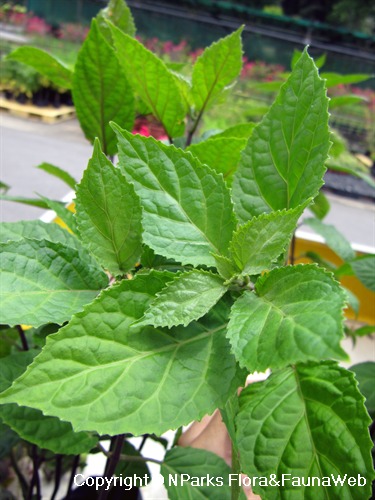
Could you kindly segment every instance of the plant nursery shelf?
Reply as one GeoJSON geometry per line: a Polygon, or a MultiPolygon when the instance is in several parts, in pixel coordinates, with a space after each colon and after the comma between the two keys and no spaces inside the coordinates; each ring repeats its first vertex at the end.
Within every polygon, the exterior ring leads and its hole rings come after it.
{"type": "Polygon", "coordinates": [[[58,108],[48,107],[40,107],[29,104],[21,104],[17,102],[8,100],[0,96],[0,109],[4,110],[16,116],[37,118],[46,123],[54,123],[64,121],[75,117],[75,108],[71,106],[62,106],[58,108]]]}

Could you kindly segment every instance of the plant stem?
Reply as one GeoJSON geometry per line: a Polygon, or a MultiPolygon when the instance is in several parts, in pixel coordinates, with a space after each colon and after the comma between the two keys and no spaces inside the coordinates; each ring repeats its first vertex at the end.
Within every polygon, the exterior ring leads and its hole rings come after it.
{"type": "Polygon", "coordinates": [[[72,464],[71,473],[68,486],[66,497],[66,499],[69,499],[71,495],[72,489],[73,484],[75,475],[79,465],[80,459],[80,455],[76,455],[73,460],[72,464]]]}
{"type": "MultiPolygon", "coordinates": [[[[241,468],[239,459],[238,452],[235,448],[234,444],[232,442],[232,474],[237,474],[240,479],[241,468]]],[[[239,481],[234,481],[231,486],[231,500],[238,500],[241,490],[241,482],[239,481]]]]}
{"type": "Polygon", "coordinates": [[[55,484],[53,492],[51,496],[51,500],[54,500],[58,492],[60,486],[62,471],[62,462],[63,456],[61,455],[56,455],[55,477],[55,484]]]}
{"type": "Polygon", "coordinates": [[[145,434],[142,439],[141,443],[138,449],[139,454],[142,450],[145,444],[148,437],[148,434],[145,434]]]}
{"type": "Polygon", "coordinates": [[[39,457],[36,445],[32,445],[33,474],[30,486],[27,499],[30,500],[34,499],[33,492],[36,486],[36,500],[41,500],[41,490],[39,474],[39,467],[42,461],[41,457],[39,457]]]}
{"type": "Polygon", "coordinates": [[[28,492],[29,486],[27,482],[18,465],[16,457],[14,455],[13,450],[10,450],[9,456],[12,467],[14,470],[20,484],[24,500],[25,499],[27,499],[28,492]]]}
{"type": "Polygon", "coordinates": [[[185,148],[189,146],[190,146],[191,143],[195,132],[201,119],[202,118],[205,107],[206,106],[203,106],[198,116],[189,132],[187,136],[186,145],[185,143],[185,148]]]}
{"type": "Polygon", "coordinates": [[[152,462],[161,465],[163,462],[153,458],[140,456],[134,455],[129,455],[121,454],[119,458],[124,461],[135,462],[152,462]]]}
{"type": "Polygon", "coordinates": [[[17,325],[16,328],[18,330],[22,346],[23,350],[25,351],[29,350],[28,342],[27,341],[24,331],[20,325],[17,325]]]}
{"type": "MultiPolygon", "coordinates": [[[[126,436],[122,434],[115,437],[112,441],[111,445],[113,445],[113,450],[110,455],[106,465],[104,476],[107,477],[112,477],[114,473],[121,456],[121,452],[125,437],[126,436]]],[[[106,490],[104,485],[99,496],[98,500],[107,500],[110,490],[110,489],[106,490]]]]}
{"type": "Polygon", "coordinates": [[[296,235],[294,231],[293,236],[291,242],[290,251],[290,255],[289,260],[290,258],[290,264],[293,265],[294,265],[295,259],[295,255],[296,239],[296,235]]]}

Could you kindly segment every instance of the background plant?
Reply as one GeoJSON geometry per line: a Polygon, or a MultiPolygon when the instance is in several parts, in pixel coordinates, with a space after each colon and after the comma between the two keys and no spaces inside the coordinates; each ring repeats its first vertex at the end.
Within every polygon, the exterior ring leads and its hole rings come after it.
{"type": "MultiPolygon", "coordinates": [[[[40,200],[57,212],[71,231],[35,220],[2,225],[2,324],[2,366],[0,415],[7,438],[6,451],[14,459],[14,442],[28,442],[35,472],[28,484],[18,470],[25,495],[40,494],[39,467],[48,460],[44,448],[57,455],[79,455],[102,449],[101,440],[113,437],[105,474],[112,475],[118,465],[148,461],[128,441],[129,435],[160,436],[220,408],[233,444],[232,472],[260,476],[288,473],[301,476],[360,475],[366,478],[367,487],[329,486],[314,489],[314,498],[370,497],[373,476],[368,416],[353,373],[337,364],[348,357],[339,344],[344,335],[343,314],[347,296],[331,273],[315,264],[287,266],[288,248],[299,219],[306,208],[322,209],[320,194],[330,143],[326,87],[306,49],[300,56],[269,112],[257,126],[244,122],[196,143],[204,114],[225,96],[242,69],[241,28],[204,50],[191,69],[190,78],[170,67],[134,38],[135,28],[129,10],[122,1],[111,1],[93,22],[73,70],[42,50],[23,46],[11,58],[30,64],[56,83],[71,89],[78,116],[85,135],[95,146],[82,180],[76,186],[75,215],[48,198],[40,200]],[[131,134],[137,102],[162,124],[169,144],[131,134]],[[271,370],[268,380],[250,386],[237,395],[249,372],[271,370]],[[110,160],[117,153],[118,165],[110,160]]],[[[224,461],[209,452],[174,446],[166,451],[160,473],[193,474],[197,467],[226,478],[231,470],[224,461]]],[[[265,498],[290,498],[308,493],[303,485],[272,487],[262,484],[253,489],[265,498]]],[[[166,484],[171,499],[201,493],[211,498],[218,494],[214,487],[175,486],[166,484]]],[[[76,181],[60,169],[47,164],[42,168],[73,186],[76,181]]],[[[219,491],[220,498],[237,498],[240,492],[226,484],[219,491]]],[[[351,269],[356,269],[356,257],[350,256],[351,269]]]]}

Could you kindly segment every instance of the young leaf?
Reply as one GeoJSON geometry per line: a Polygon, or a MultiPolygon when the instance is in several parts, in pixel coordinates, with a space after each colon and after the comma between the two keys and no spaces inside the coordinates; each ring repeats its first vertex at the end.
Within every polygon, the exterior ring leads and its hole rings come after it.
{"type": "Polygon", "coordinates": [[[327,198],[321,190],[316,197],[315,197],[313,202],[309,207],[310,211],[320,220],[324,219],[324,218],[328,213],[330,209],[330,204],[327,198]]]}
{"type": "MultiPolygon", "coordinates": [[[[75,454],[85,453],[91,450],[96,444],[99,439],[84,432],[75,433],[70,423],[62,421],[55,417],[44,416],[41,411],[21,406],[12,403],[0,406],[0,419],[6,423],[22,438],[38,446],[52,451],[58,454],[75,454]]],[[[27,351],[14,354],[2,359],[1,362],[2,369],[0,375],[0,392],[4,391],[12,384],[13,380],[20,376],[25,370],[35,355],[35,351],[27,351]]]]}
{"type": "Polygon", "coordinates": [[[359,384],[359,388],[362,393],[366,397],[365,404],[370,415],[373,417],[375,416],[375,391],[374,387],[375,373],[375,362],[364,362],[353,365],[349,369],[354,372],[359,384]]]}
{"type": "Polygon", "coordinates": [[[292,72],[288,80],[282,87],[279,95],[268,113],[254,130],[244,151],[233,182],[233,191],[236,212],[240,221],[244,223],[256,215],[274,210],[294,208],[310,197],[315,197],[323,183],[325,170],[324,164],[329,148],[328,113],[328,101],[323,81],[319,76],[313,61],[305,50],[292,72]]]}
{"type": "Polygon", "coordinates": [[[306,203],[293,209],[263,214],[252,219],[247,223],[243,225],[234,233],[230,248],[233,259],[241,273],[251,275],[260,273],[265,269],[270,268],[271,264],[284,252],[290,241],[297,224],[298,220],[307,204],[306,203]]]}
{"type": "Polygon", "coordinates": [[[107,277],[87,255],[83,250],[79,251],[71,247],[66,247],[61,244],[44,240],[38,240],[25,239],[1,244],[1,259],[2,283],[0,294],[2,305],[2,315],[0,322],[8,325],[25,324],[36,326],[50,322],[63,323],[86,304],[94,299],[100,289],[106,286],[108,282],[107,277]]]}
{"type": "Polygon", "coordinates": [[[77,182],[68,172],[56,166],[49,163],[43,162],[36,167],[56,177],[64,182],[73,190],[75,190],[75,189],[77,182]]]}
{"type": "Polygon", "coordinates": [[[135,191],[140,196],[143,213],[144,242],[159,254],[185,264],[215,266],[215,261],[210,252],[226,255],[235,225],[229,190],[221,176],[200,162],[190,154],[172,146],[166,146],[151,138],[133,135],[112,124],[118,136],[119,164],[129,181],[134,183],[135,191]]]}
{"type": "Polygon", "coordinates": [[[46,203],[50,210],[54,211],[59,219],[66,225],[69,230],[75,234],[77,233],[76,223],[73,212],[66,206],[65,206],[60,203],[45,197],[41,195],[39,195],[42,200],[46,203]]]}
{"type": "Polygon", "coordinates": [[[186,150],[189,151],[200,160],[200,162],[208,165],[219,173],[222,173],[227,182],[231,183],[232,177],[238,165],[240,158],[240,154],[246,144],[246,139],[240,138],[233,138],[225,137],[217,138],[214,136],[206,140],[190,146],[186,150]]]}
{"type": "Polygon", "coordinates": [[[9,241],[17,241],[25,239],[46,240],[64,245],[78,249],[83,249],[79,239],[57,224],[53,223],[46,223],[39,220],[28,220],[26,221],[22,221],[7,223],[0,223],[0,242],[5,243],[9,241]]]}
{"type": "Polygon", "coordinates": [[[178,327],[169,332],[150,328],[143,329],[129,328],[132,323],[143,315],[144,311],[157,292],[161,290],[170,279],[170,273],[153,272],[149,275],[138,275],[134,280],[124,280],[118,285],[106,290],[56,334],[48,336],[46,345],[29,369],[0,398],[3,403],[15,402],[42,410],[45,415],[52,415],[71,422],[75,430],[95,430],[100,434],[115,435],[126,432],[138,435],[145,433],[159,434],[201,418],[221,406],[243,381],[243,374],[239,372],[224,334],[228,307],[220,302],[201,322],[192,323],[186,328],[178,327]],[[142,387],[142,398],[139,391],[142,387]]]}
{"type": "Polygon", "coordinates": [[[115,136],[109,125],[110,120],[116,120],[128,129],[132,129],[134,121],[134,98],[133,93],[113,49],[104,38],[97,25],[97,21],[93,19],[89,33],[79,52],[75,69],[73,83],[73,97],[78,119],[87,138],[92,142],[98,137],[102,145],[105,154],[114,155],[116,151],[116,143],[115,136]]]}
{"type": "MultiPolygon", "coordinates": [[[[37,207],[43,209],[49,209],[49,205],[43,200],[39,198],[35,199],[31,198],[26,198],[18,196],[2,195],[0,195],[0,200],[15,202],[37,207]]],[[[60,203],[62,207],[63,205],[64,207],[64,202],[55,201],[55,203],[60,203]]]]}
{"type": "Polygon", "coordinates": [[[366,428],[370,421],[363,404],[363,397],[358,390],[352,373],[340,367],[336,363],[327,361],[319,364],[312,363],[285,369],[274,374],[266,381],[249,385],[240,395],[240,411],[236,420],[238,443],[243,471],[251,477],[256,476],[274,477],[279,483],[260,484],[259,480],[253,488],[254,492],[268,499],[278,499],[313,498],[318,500],[332,498],[348,498],[360,500],[371,496],[371,481],[373,477],[371,454],[372,443],[366,428]],[[305,486],[312,477],[320,479],[309,486],[305,486]],[[349,477],[355,477],[356,481],[351,487],[348,483],[349,477]],[[341,486],[340,478],[345,480],[341,486]],[[358,485],[359,474],[362,478],[358,485]]]}
{"type": "Polygon", "coordinates": [[[101,10],[97,16],[98,25],[102,33],[106,38],[109,43],[112,43],[111,31],[108,25],[107,20],[111,21],[115,26],[125,33],[133,37],[136,35],[136,29],[133,17],[129,8],[126,4],[124,0],[109,0],[108,6],[101,10]]]}
{"type": "Polygon", "coordinates": [[[95,141],[93,156],[90,161],[81,181],[77,188],[76,209],[76,218],[78,227],[82,240],[101,264],[113,274],[119,275],[134,267],[141,254],[142,246],[141,207],[137,196],[132,185],[127,182],[120,169],[115,167],[101,151],[99,142],[95,141]]]}
{"type": "Polygon", "coordinates": [[[7,57],[7,59],[12,59],[32,67],[37,71],[44,75],[56,85],[69,90],[72,86],[73,72],[54,56],[41,49],[27,46],[23,46],[18,48],[10,53],[7,57]]]}
{"type": "Polygon", "coordinates": [[[194,99],[197,113],[202,111],[210,106],[221,91],[230,84],[238,77],[242,67],[242,52],[241,35],[243,26],[236,31],[228,36],[214,43],[203,52],[198,58],[193,68],[192,79],[192,92],[194,99]]]}
{"type": "Polygon", "coordinates": [[[306,224],[318,234],[324,238],[327,245],[330,248],[339,256],[345,261],[354,259],[356,257],[356,253],[352,248],[349,241],[332,225],[326,224],[315,218],[309,218],[303,220],[303,224],[306,224]]]}
{"type": "Polygon", "coordinates": [[[245,123],[241,123],[233,126],[219,133],[215,133],[210,137],[215,139],[227,137],[228,138],[235,138],[239,139],[244,138],[248,139],[251,136],[252,132],[256,125],[256,123],[250,122],[245,123]]]}
{"type": "Polygon", "coordinates": [[[229,475],[231,470],[224,460],[212,452],[203,449],[175,447],[167,451],[161,467],[160,472],[164,478],[164,483],[170,500],[187,500],[196,499],[231,500],[231,489],[228,482],[229,475]],[[206,481],[206,476],[212,478],[210,482],[206,481]]]}
{"type": "Polygon", "coordinates": [[[156,298],[152,301],[144,316],[136,324],[137,326],[144,325],[149,325],[167,327],[177,326],[181,324],[186,326],[194,320],[198,319],[208,312],[219,300],[227,290],[223,283],[223,279],[219,275],[200,270],[192,270],[192,271],[180,274],[171,282],[157,294],[156,298]]]}
{"type": "Polygon", "coordinates": [[[347,355],[339,345],[343,335],[343,319],[342,310],[344,305],[345,295],[340,286],[328,273],[314,265],[299,265],[276,269],[258,279],[256,283],[256,292],[246,292],[233,304],[227,335],[230,340],[233,351],[241,366],[245,366],[250,372],[263,371],[268,368],[279,368],[293,363],[310,360],[318,360],[326,358],[346,359],[347,355]]]}
{"type": "MultiPolygon", "coordinates": [[[[153,114],[163,125],[167,134],[170,138],[182,136],[184,129],[185,105],[174,75],[169,71],[164,62],[151,52],[135,39],[125,34],[111,24],[112,35],[117,52],[118,58],[128,79],[134,90],[151,109],[153,114]]],[[[120,120],[114,120],[121,124],[123,126],[120,120]]]]}

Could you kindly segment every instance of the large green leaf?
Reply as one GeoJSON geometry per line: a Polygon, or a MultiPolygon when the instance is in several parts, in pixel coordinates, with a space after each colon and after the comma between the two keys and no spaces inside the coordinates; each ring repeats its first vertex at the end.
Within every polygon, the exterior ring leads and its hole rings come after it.
{"type": "Polygon", "coordinates": [[[6,223],[0,223],[0,242],[5,243],[9,241],[19,241],[25,239],[23,238],[30,239],[42,240],[44,239],[55,243],[60,242],[65,246],[69,246],[77,249],[77,250],[82,248],[80,241],[73,235],[55,223],[46,223],[39,220],[29,220],[27,221],[22,221],[6,223]]]}
{"type": "Polygon", "coordinates": [[[375,377],[375,362],[362,362],[364,363],[359,363],[350,367],[350,370],[354,372],[359,384],[359,389],[366,399],[365,403],[368,411],[375,418],[375,389],[374,385],[375,377]]]}
{"type": "Polygon", "coordinates": [[[35,326],[50,322],[61,323],[67,320],[85,305],[93,300],[100,289],[107,285],[108,281],[106,276],[88,256],[85,252],[53,242],[45,240],[25,239],[17,241],[12,241],[0,245],[2,281],[0,293],[2,304],[2,313],[0,322],[11,325],[20,324],[27,324],[35,326]]]}
{"type": "Polygon", "coordinates": [[[169,331],[146,328],[130,328],[131,324],[142,316],[145,309],[157,292],[161,290],[170,279],[171,273],[154,272],[149,275],[138,275],[132,280],[124,280],[118,285],[106,290],[56,334],[48,336],[46,345],[27,372],[0,398],[5,403],[14,402],[42,410],[46,415],[52,415],[71,422],[75,430],[95,430],[100,434],[114,435],[129,432],[135,435],[146,433],[160,434],[169,429],[185,425],[224,405],[227,399],[243,381],[239,373],[225,336],[228,306],[221,303],[207,316],[198,323],[192,323],[187,328],[179,327],[169,331]]]}
{"type": "MultiPolygon", "coordinates": [[[[128,79],[134,90],[149,107],[154,115],[163,125],[167,134],[170,138],[182,136],[184,129],[185,105],[174,75],[167,67],[164,62],[135,39],[111,25],[112,35],[117,52],[118,58],[128,79]]],[[[124,125],[118,120],[118,124],[124,125]]]]}
{"type": "Polygon", "coordinates": [[[207,108],[213,103],[215,98],[221,93],[223,89],[233,82],[239,76],[242,66],[242,52],[241,35],[243,28],[241,27],[235,32],[206,48],[202,54],[197,59],[193,67],[192,80],[192,92],[197,112],[207,108]]]}
{"type": "Polygon", "coordinates": [[[373,473],[371,454],[372,443],[366,428],[370,421],[363,404],[363,396],[359,393],[352,373],[340,367],[335,362],[326,362],[319,364],[309,364],[285,369],[276,373],[264,382],[249,385],[240,395],[240,411],[236,420],[238,443],[243,471],[251,477],[257,476],[258,480],[252,490],[268,500],[301,498],[314,500],[341,499],[361,499],[370,498],[373,473]],[[309,478],[317,478],[314,484],[307,486],[309,478]],[[356,479],[351,487],[347,481],[351,476],[356,479]],[[343,485],[335,484],[340,475],[343,485]],[[266,481],[260,482],[260,476],[267,477],[266,481]],[[362,478],[359,486],[359,474],[362,478]]]}
{"type": "Polygon", "coordinates": [[[203,499],[216,500],[231,500],[231,489],[229,485],[229,476],[231,469],[222,458],[211,452],[202,449],[174,447],[166,453],[164,460],[161,466],[160,472],[164,479],[164,484],[167,490],[169,499],[174,500],[189,500],[194,499],[199,500],[203,499]]]}
{"type": "Polygon", "coordinates": [[[94,151],[80,183],[77,188],[76,205],[76,218],[81,238],[92,253],[105,268],[115,275],[121,274],[134,267],[141,254],[142,246],[141,207],[137,196],[132,185],[128,183],[120,169],[115,167],[101,151],[99,142],[95,141],[94,151]]]}
{"type": "Polygon", "coordinates": [[[246,144],[246,139],[242,138],[224,137],[216,138],[214,135],[213,137],[201,142],[194,144],[186,149],[199,159],[201,163],[205,163],[218,172],[223,174],[224,178],[230,183],[233,175],[238,165],[240,158],[240,154],[246,144]]]}
{"type": "Polygon", "coordinates": [[[108,25],[107,20],[111,21],[117,28],[131,36],[135,37],[136,29],[133,17],[129,8],[123,0],[109,0],[107,7],[101,10],[97,16],[97,21],[102,33],[111,44],[112,40],[110,27],[108,25]]]}
{"type": "Polygon", "coordinates": [[[176,326],[181,324],[186,326],[194,320],[198,319],[208,312],[219,300],[228,289],[224,286],[224,281],[219,275],[200,270],[192,270],[192,271],[180,274],[171,282],[166,285],[156,296],[137,325],[148,325],[168,327],[176,326]]]}
{"type": "Polygon", "coordinates": [[[328,213],[330,210],[330,204],[326,196],[323,192],[324,191],[320,191],[316,197],[314,198],[314,202],[309,207],[309,208],[314,215],[320,220],[324,219],[324,218],[328,213]]]}
{"type": "Polygon", "coordinates": [[[73,72],[54,56],[39,48],[27,46],[23,46],[18,48],[9,54],[6,58],[18,61],[32,67],[37,71],[44,75],[56,85],[69,90],[72,86],[73,72]]]}
{"type": "MultiPolygon", "coordinates": [[[[23,439],[59,454],[78,454],[87,452],[94,447],[99,439],[84,432],[75,433],[72,428],[71,424],[67,422],[63,422],[57,418],[44,416],[41,411],[12,403],[0,406],[0,419],[6,423],[23,439]]],[[[11,355],[1,360],[0,387],[1,392],[8,388],[16,378],[23,373],[35,355],[35,351],[27,351],[11,355]]]]}
{"type": "Polygon", "coordinates": [[[202,164],[190,154],[172,146],[166,146],[153,139],[132,135],[113,124],[118,136],[120,166],[129,180],[134,183],[135,189],[141,200],[143,212],[144,242],[159,254],[185,264],[215,266],[215,261],[210,252],[226,255],[235,223],[229,191],[221,175],[202,164]]]}
{"type": "Polygon", "coordinates": [[[233,193],[236,212],[240,221],[245,222],[257,215],[274,210],[294,208],[304,202],[308,198],[315,197],[323,183],[324,166],[329,148],[328,115],[328,101],[323,81],[319,76],[313,61],[305,50],[299,61],[294,68],[288,80],[282,87],[280,93],[268,113],[254,130],[244,151],[233,182],[233,193]]]}
{"type": "Polygon", "coordinates": [[[243,225],[234,233],[230,248],[233,259],[241,272],[248,275],[258,274],[269,267],[286,249],[296,228],[297,223],[306,205],[306,203],[294,209],[275,212],[268,214],[263,214],[252,219],[247,223],[243,225]]]}
{"type": "Polygon", "coordinates": [[[114,155],[116,151],[116,142],[114,133],[108,124],[112,120],[118,121],[124,128],[132,129],[134,121],[134,95],[113,49],[102,35],[97,25],[97,21],[93,19],[89,33],[79,52],[75,69],[73,83],[73,97],[78,119],[87,138],[92,142],[97,137],[99,138],[104,152],[110,155],[114,155]]]}
{"type": "Polygon", "coordinates": [[[356,253],[352,248],[349,241],[332,225],[326,224],[315,218],[303,219],[303,223],[307,225],[324,238],[327,245],[329,247],[339,256],[345,261],[354,259],[356,257],[356,253]]]}
{"type": "Polygon", "coordinates": [[[240,364],[247,367],[250,372],[263,371],[268,368],[277,368],[301,361],[316,360],[327,358],[345,359],[348,357],[339,345],[343,335],[343,310],[345,295],[340,286],[328,273],[314,265],[299,265],[275,269],[257,280],[255,292],[245,292],[235,303],[232,310],[227,334],[232,346],[233,351],[240,364]]]}

